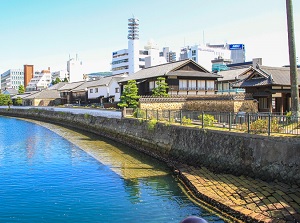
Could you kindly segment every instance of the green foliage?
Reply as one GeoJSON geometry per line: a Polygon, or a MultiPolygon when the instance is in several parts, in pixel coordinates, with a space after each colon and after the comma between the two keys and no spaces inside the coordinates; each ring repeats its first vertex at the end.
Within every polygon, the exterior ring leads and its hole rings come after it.
{"type": "Polygon", "coordinates": [[[169,88],[167,83],[166,82],[164,77],[158,77],[156,83],[157,87],[153,88],[152,91],[152,95],[158,97],[167,97],[169,96],[167,92],[168,87],[169,88]]]}
{"type": "Polygon", "coordinates": [[[120,103],[118,103],[118,106],[122,108],[122,107],[133,108],[137,108],[138,104],[138,98],[139,100],[140,96],[138,96],[138,88],[135,80],[129,80],[127,84],[124,86],[124,90],[120,98],[120,103]]]}
{"type": "Polygon", "coordinates": [[[25,91],[25,89],[23,85],[19,85],[18,92],[19,94],[23,94],[25,91]]]}
{"type": "Polygon", "coordinates": [[[55,80],[52,80],[51,84],[54,85],[61,82],[60,78],[57,77],[55,80]]]}
{"type": "Polygon", "coordinates": [[[147,127],[148,127],[148,130],[154,130],[155,127],[157,123],[157,120],[156,119],[153,119],[149,120],[147,127]]]}
{"type": "Polygon", "coordinates": [[[186,118],[186,116],[183,116],[182,120],[182,124],[185,125],[190,125],[192,121],[190,118],[186,118]]]}
{"type": "Polygon", "coordinates": [[[65,77],[63,81],[64,82],[69,82],[67,78],[65,77]]]}
{"type": "Polygon", "coordinates": [[[286,118],[288,123],[290,123],[292,119],[292,111],[290,111],[286,113],[286,118]]]}
{"type": "MultiPolygon", "coordinates": [[[[216,124],[217,120],[215,120],[213,115],[205,114],[204,115],[203,119],[204,123],[204,126],[213,126],[215,122],[216,124]]],[[[199,120],[202,121],[202,114],[198,116],[199,120]]]]}
{"type": "Polygon", "coordinates": [[[84,115],[84,119],[88,119],[92,116],[90,114],[86,113],[84,115]]]}
{"type": "MultiPolygon", "coordinates": [[[[267,133],[268,131],[268,127],[269,127],[268,123],[268,119],[257,119],[257,120],[251,123],[250,126],[250,131],[256,134],[259,133],[267,133]]],[[[277,118],[273,118],[271,121],[271,132],[280,132],[280,127],[278,123],[278,119],[277,118]]]]}
{"type": "Polygon", "coordinates": [[[146,117],[146,112],[145,111],[138,108],[133,112],[133,117],[138,118],[140,118],[145,119],[146,117]]]}
{"type": "Polygon", "coordinates": [[[14,102],[14,104],[18,106],[22,105],[22,99],[19,97],[17,97],[14,102]]]}
{"type": "Polygon", "coordinates": [[[0,105],[8,105],[8,106],[12,105],[12,101],[10,97],[10,95],[0,94],[0,105]]]}

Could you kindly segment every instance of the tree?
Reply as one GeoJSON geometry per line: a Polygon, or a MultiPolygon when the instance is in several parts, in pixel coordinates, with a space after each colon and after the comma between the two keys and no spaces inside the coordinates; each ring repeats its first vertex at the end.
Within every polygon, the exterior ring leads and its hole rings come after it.
{"type": "Polygon", "coordinates": [[[299,100],[298,79],[297,72],[296,55],[295,44],[294,31],[293,10],[292,4],[292,0],[286,0],[286,11],[287,17],[288,37],[289,53],[290,67],[290,71],[291,91],[291,108],[292,114],[298,116],[298,118],[300,114],[299,109],[299,100]]]}
{"type": "Polygon", "coordinates": [[[22,101],[21,97],[17,97],[14,101],[14,104],[18,106],[21,105],[22,105],[22,101]]]}
{"type": "Polygon", "coordinates": [[[11,101],[10,95],[0,94],[0,106],[3,105],[11,105],[12,103],[12,99],[11,101]]]}
{"type": "Polygon", "coordinates": [[[60,78],[57,77],[56,79],[51,82],[52,84],[53,85],[54,85],[61,82],[60,78]]]}
{"type": "Polygon", "coordinates": [[[167,92],[168,87],[169,88],[167,83],[166,82],[164,77],[158,77],[156,83],[157,87],[153,88],[152,91],[153,94],[151,95],[158,97],[167,97],[169,96],[167,92]]]}
{"type": "Polygon", "coordinates": [[[19,85],[18,92],[19,94],[23,94],[25,91],[25,89],[23,85],[19,85]]]}
{"type": "Polygon", "coordinates": [[[120,103],[118,103],[118,106],[121,107],[133,108],[137,108],[138,104],[138,98],[139,100],[140,96],[138,96],[138,88],[135,80],[129,80],[127,84],[124,86],[124,90],[120,98],[120,103]]]}

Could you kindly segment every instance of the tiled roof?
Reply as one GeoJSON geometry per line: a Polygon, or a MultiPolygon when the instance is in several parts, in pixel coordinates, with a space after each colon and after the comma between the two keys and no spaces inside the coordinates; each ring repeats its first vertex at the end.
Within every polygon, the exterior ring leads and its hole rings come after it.
{"type": "Polygon", "coordinates": [[[44,90],[37,92],[36,92],[25,97],[22,99],[53,99],[60,98],[60,94],[58,90],[52,90],[46,89],[48,90],[44,90]]]}
{"type": "Polygon", "coordinates": [[[205,69],[198,64],[191,60],[183,60],[174,62],[171,63],[167,63],[143,69],[137,72],[126,77],[119,82],[126,82],[130,80],[138,80],[167,75],[169,72],[173,72],[180,68],[181,67],[189,63],[192,63],[199,67],[199,68],[203,70],[203,72],[207,71],[208,74],[210,72],[205,69]]]}
{"type": "Polygon", "coordinates": [[[81,82],[66,83],[66,84],[57,90],[61,91],[68,91],[73,89],[85,83],[85,81],[79,81],[81,82]]]}
{"type": "Polygon", "coordinates": [[[37,93],[39,91],[33,91],[31,92],[26,92],[22,94],[18,94],[12,97],[12,99],[23,98],[30,96],[29,95],[37,93]]]}
{"type": "Polygon", "coordinates": [[[209,77],[216,78],[220,77],[220,75],[212,73],[201,72],[197,71],[189,71],[177,70],[179,71],[175,71],[167,73],[166,76],[179,76],[188,77],[186,76],[193,77],[209,77]]]}
{"type": "Polygon", "coordinates": [[[243,73],[250,68],[244,68],[240,69],[230,70],[218,72],[218,75],[223,76],[217,79],[219,80],[217,81],[222,82],[227,81],[231,81],[235,80],[240,79],[239,76],[239,75],[243,73]]]}
{"type": "Polygon", "coordinates": [[[107,76],[109,77],[104,77],[98,80],[93,81],[93,83],[88,87],[93,87],[107,85],[109,84],[113,77],[111,76],[107,76]]]}
{"type": "MultiPolygon", "coordinates": [[[[260,86],[273,85],[290,86],[290,68],[288,67],[276,67],[260,66],[256,68],[251,67],[252,71],[249,75],[245,75],[245,78],[234,83],[233,82],[233,87],[251,87],[260,86]]],[[[300,86],[300,69],[297,70],[298,74],[298,83],[300,86]]]]}
{"type": "Polygon", "coordinates": [[[97,80],[92,80],[94,81],[88,81],[84,82],[81,86],[80,84],[79,86],[72,89],[70,89],[74,92],[83,91],[86,91],[84,90],[91,86],[93,86],[96,81],[97,80]]]}
{"type": "Polygon", "coordinates": [[[4,92],[8,92],[7,93],[12,95],[13,94],[18,94],[18,90],[17,90],[13,88],[6,88],[8,89],[4,90],[4,92]]]}
{"type": "Polygon", "coordinates": [[[65,85],[69,83],[66,82],[60,82],[56,84],[51,86],[52,87],[47,88],[51,90],[57,89],[55,90],[57,90],[64,86],[65,85]]]}

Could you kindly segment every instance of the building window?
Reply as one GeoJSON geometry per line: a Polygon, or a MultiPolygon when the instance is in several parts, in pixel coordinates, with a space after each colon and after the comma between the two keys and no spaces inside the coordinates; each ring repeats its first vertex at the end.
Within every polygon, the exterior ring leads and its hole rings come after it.
{"type": "Polygon", "coordinates": [[[205,90],[205,80],[198,80],[198,90],[205,90]]]}
{"type": "Polygon", "coordinates": [[[119,93],[119,88],[115,88],[115,93],[119,93]]]}
{"type": "Polygon", "coordinates": [[[188,83],[188,89],[191,90],[196,90],[196,80],[189,80],[188,83]]]}
{"type": "Polygon", "coordinates": [[[95,88],[95,93],[98,93],[98,88],[95,88]]]}
{"type": "Polygon", "coordinates": [[[266,98],[259,98],[259,109],[268,109],[268,99],[266,98]]]}
{"type": "Polygon", "coordinates": [[[90,89],[90,93],[93,93],[93,89],[90,89]]]}
{"type": "Polygon", "coordinates": [[[187,80],[179,80],[179,90],[187,90],[187,80]]]}
{"type": "Polygon", "coordinates": [[[208,80],[207,83],[207,88],[205,89],[210,90],[214,90],[214,81],[212,81],[208,80]]]}
{"type": "Polygon", "coordinates": [[[192,56],[195,56],[196,54],[196,50],[192,50],[192,56]]]}
{"type": "Polygon", "coordinates": [[[152,90],[155,86],[155,82],[153,81],[149,81],[149,91],[153,91],[152,90]]]}
{"type": "Polygon", "coordinates": [[[192,57],[192,60],[196,61],[196,57],[192,57]]]}

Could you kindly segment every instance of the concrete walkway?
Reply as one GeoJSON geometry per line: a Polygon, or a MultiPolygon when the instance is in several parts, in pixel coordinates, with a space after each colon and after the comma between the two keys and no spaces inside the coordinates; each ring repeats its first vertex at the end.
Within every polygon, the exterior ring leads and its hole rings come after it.
{"type": "Polygon", "coordinates": [[[197,197],[231,215],[235,216],[243,221],[248,222],[300,222],[300,188],[295,185],[291,186],[283,183],[277,182],[268,183],[260,180],[256,180],[248,177],[241,176],[239,177],[228,174],[216,174],[211,172],[205,168],[197,168],[186,165],[177,166],[179,173],[184,182],[193,190],[197,197]]]}

